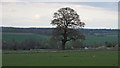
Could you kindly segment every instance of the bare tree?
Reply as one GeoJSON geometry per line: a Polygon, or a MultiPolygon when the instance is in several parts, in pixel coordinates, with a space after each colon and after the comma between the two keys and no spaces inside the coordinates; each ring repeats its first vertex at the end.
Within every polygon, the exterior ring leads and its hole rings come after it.
{"type": "Polygon", "coordinates": [[[53,25],[57,25],[57,27],[53,30],[53,34],[52,39],[61,41],[62,43],[62,49],[65,50],[65,45],[67,41],[74,40],[74,41],[78,39],[83,39],[84,41],[85,37],[78,29],[75,28],[80,28],[84,27],[85,23],[80,21],[79,17],[80,16],[76,13],[77,12],[72,9],[68,7],[64,8],[62,8],[58,10],[58,11],[54,13],[53,19],[51,23],[53,25]]]}

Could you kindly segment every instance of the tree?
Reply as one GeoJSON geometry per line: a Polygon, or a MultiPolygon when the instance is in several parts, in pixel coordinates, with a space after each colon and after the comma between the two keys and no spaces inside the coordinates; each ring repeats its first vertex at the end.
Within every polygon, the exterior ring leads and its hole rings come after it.
{"type": "Polygon", "coordinates": [[[65,8],[62,8],[58,10],[58,11],[54,13],[53,19],[51,23],[53,25],[57,25],[57,26],[53,31],[53,32],[52,36],[53,34],[52,38],[55,40],[58,40],[62,42],[62,49],[65,50],[65,46],[66,42],[71,40],[74,41],[78,39],[83,39],[84,41],[85,37],[80,31],[78,31],[80,30],[75,28],[80,28],[84,27],[85,23],[83,22],[81,22],[80,18],[79,20],[79,15],[72,9],[68,7],[65,8]]]}
{"type": "Polygon", "coordinates": [[[27,39],[25,40],[21,43],[23,51],[24,50],[26,50],[39,48],[41,47],[41,44],[35,39],[27,39]]]}
{"type": "Polygon", "coordinates": [[[72,43],[73,48],[78,49],[82,48],[83,49],[84,48],[83,44],[84,45],[82,41],[78,40],[76,40],[76,41],[72,43]],[[81,46],[80,47],[80,45],[81,45],[81,46]]]}

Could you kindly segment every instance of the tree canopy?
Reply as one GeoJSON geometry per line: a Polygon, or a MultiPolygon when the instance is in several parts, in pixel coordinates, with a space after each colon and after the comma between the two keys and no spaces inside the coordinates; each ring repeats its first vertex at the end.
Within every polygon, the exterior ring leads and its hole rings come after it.
{"type": "Polygon", "coordinates": [[[52,39],[61,41],[62,43],[62,49],[64,50],[65,49],[65,45],[67,41],[73,40],[74,41],[78,39],[83,39],[84,41],[85,37],[79,30],[75,29],[77,28],[81,28],[84,27],[85,23],[83,22],[81,22],[81,21],[78,14],[77,15],[76,11],[68,7],[64,8],[62,8],[58,10],[58,11],[54,13],[53,19],[51,23],[52,25],[56,25],[58,27],[56,27],[54,31],[53,29],[53,34],[52,39]]]}

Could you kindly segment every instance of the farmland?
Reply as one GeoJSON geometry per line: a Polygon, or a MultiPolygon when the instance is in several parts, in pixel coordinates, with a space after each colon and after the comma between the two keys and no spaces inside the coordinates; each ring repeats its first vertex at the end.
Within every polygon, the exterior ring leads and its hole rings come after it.
{"type": "MultiPolygon", "coordinates": [[[[47,35],[36,34],[30,33],[3,33],[2,36],[4,41],[12,43],[12,39],[14,39],[18,42],[21,42],[25,40],[26,39],[35,39],[42,43],[49,41],[49,40],[51,36],[47,35]]],[[[118,40],[118,39],[117,35],[105,35],[101,36],[91,35],[85,35],[86,39],[85,41],[86,45],[90,45],[88,46],[92,45],[90,46],[95,45],[93,46],[98,45],[104,45],[105,40],[106,41],[111,42],[117,42],[118,40]]]]}
{"type": "MultiPolygon", "coordinates": [[[[52,32],[53,28],[17,28],[3,27],[2,30],[3,34],[2,32],[2,39],[4,42],[13,43],[14,43],[13,40],[14,40],[19,43],[20,43],[25,40],[28,39],[34,39],[39,42],[43,45],[49,44],[51,36],[52,36],[52,32]]],[[[81,31],[85,36],[85,38],[84,45],[89,46],[98,46],[105,45],[105,42],[117,43],[118,41],[118,30],[106,29],[82,29],[81,31]]],[[[68,43],[68,45],[70,44],[72,43],[68,43]]]]}
{"type": "Polygon", "coordinates": [[[3,40],[7,41],[8,42],[12,42],[11,39],[15,39],[17,42],[21,42],[26,39],[35,39],[41,41],[39,42],[47,40],[51,37],[50,36],[44,35],[35,34],[31,33],[2,33],[3,40]]]}
{"type": "Polygon", "coordinates": [[[83,50],[64,50],[66,51],[58,50],[42,50],[38,51],[3,51],[3,66],[117,66],[118,64],[118,52],[116,51],[100,51],[90,50],[92,51],[86,50],[87,51],[83,50]]]}
{"type": "MultiPolygon", "coordinates": [[[[2,58],[3,66],[117,66],[118,64],[118,51],[116,50],[95,50],[73,49],[72,51],[72,49],[60,50],[61,49],[56,47],[60,45],[61,44],[56,44],[56,43],[54,40],[52,44],[50,39],[52,35],[52,30],[54,29],[44,28],[40,29],[32,28],[4,28],[2,34],[3,49],[2,58]],[[31,47],[33,49],[37,49],[39,50],[31,51],[30,52],[31,47]]],[[[85,46],[90,46],[88,47],[97,46],[106,46],[105,43],[106,42],[113,43],[111,44],[116,43],[113,45],[116,45],[118,41],[118,35],[116,30],[96,30],[92,29],[92,30],[87,29],[82,31],[85,36],[84,45],[85,46]]],[[[66,47],[72,44],[72,42],[71,41],[66,44],[66,47]]],[[[76,45],[82,46],[78,43],[76,45]]]]}

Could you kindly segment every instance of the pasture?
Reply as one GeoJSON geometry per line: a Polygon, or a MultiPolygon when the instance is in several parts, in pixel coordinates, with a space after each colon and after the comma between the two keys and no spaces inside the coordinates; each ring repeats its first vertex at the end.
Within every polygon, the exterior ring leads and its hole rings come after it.
{"type": "MultiPolygon", "coordinates": [[[[43,43],[47,43],[50,39],[51,36],[49,35],[36,34],[32,33],[2,33],[2,40],[8,42],[9,43],[13,43],[13,39],[17,41],[19,43],[25,40],[26,39],[35,39],[39,41],[39,42],[45,44],[43,43]]],[[[106,41],[109,42],[116,43],[118,40],[118,36],[116,35],[99,35],[101,36],[93,35],[85,35],[86,39],[84,42],[85,42],[85,45],[92,46],[97,46],[104,45],[106,41]]]]}
{"type": "MultiPolygon", "coordinates": [[[[20,50],[12,51],[13,50],[6,51],[8,50],[3,50],[2,61],[2,65],[5,66],[117,66],[118,64],[118,53],[117,51],[107,50],[40,50],[36,51],[22,50],[18,51],[20,50]]],[[[40,42],[42,46],[49,44],[49,42],[51,35],[47,35],[31,33],[17,33],[3,32],[2,35],[2,39],[4,42],[5,43],[14,43],[13,39],[19,43],[27,39],[35,39],[39,42],[40,42]]],[[[91,35],[85,34],[86,40],[84,41],[85,45],[92,46],[100,46],[105,45],[105,41],[113,43],[118,41],[118,36],[116,35],[91,35]]],[[[67,45],[69,45],[68,43],[67,45]]],[[[8,46],[10,46],[9,44],[8,46]]]]}
{"type": "Polygon", "coordinates": [[[116,51],[105,51],[89,50],[40,50],[38,51],[3,51],[3,59],[2,57],[3,66],[117,66],[118,64],[118,52],[116,51]]]}

